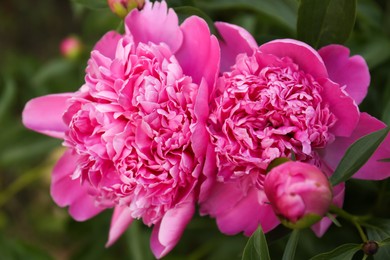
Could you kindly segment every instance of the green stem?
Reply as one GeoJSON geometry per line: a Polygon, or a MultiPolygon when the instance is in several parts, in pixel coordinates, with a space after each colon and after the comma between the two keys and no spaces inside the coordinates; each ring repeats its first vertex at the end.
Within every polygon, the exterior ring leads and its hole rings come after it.
{"type": "Polygon", "coordinates": [[[366,242],[368,239],[361,226],[361,222],[367,217],[362,217],[353,215],[340,208],[335,205],[331,205],[329,210],[331,214],[332,213],[335,214],[351,222],[357,229],[361,238],[362,238],[363,242],[366,242]]]}

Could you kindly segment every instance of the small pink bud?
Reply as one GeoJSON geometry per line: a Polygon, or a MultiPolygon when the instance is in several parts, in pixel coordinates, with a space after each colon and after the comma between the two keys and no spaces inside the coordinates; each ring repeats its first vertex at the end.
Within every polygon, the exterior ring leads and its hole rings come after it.
{"type": "Polygon", "coordinates": [[[82,45],[80,41],[77,37],[73,36],[70,36],[66,38],[61,42],[60,47],[61,54],[66,58],[71,59],[75,59],[80,56],[80,55],[82,51],[82,45]]]}
{"type": "Polygon", "coordinates": [[[308,227],[321,219],[327,212],[332,201],[332,193],[331,186],[327,178],[320,169],[314,166],[306,163],[289,161],[273,168],[266,176],[264,183],[264,189],[268,199],[275,213],[283,224],[290,228],[301,228],[308,227]]]}
{"type": "Polygon", "coordinates": [[[125,18],[128,13],[135,8],[142,9],[145,3],[145,0],[107,0],[108,4],[113,13],[114,13],[121,18],[125,18]]]}

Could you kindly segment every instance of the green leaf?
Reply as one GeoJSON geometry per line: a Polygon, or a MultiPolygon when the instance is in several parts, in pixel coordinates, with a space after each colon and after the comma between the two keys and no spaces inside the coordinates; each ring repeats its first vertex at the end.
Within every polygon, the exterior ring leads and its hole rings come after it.
{"type": "Polygon", "coordinates": [[[73,0],[73,2],[80,4],[88,8],[93,9],[99,9],[108,8],[107,0],[73,0]]]}
{"type": "Polygon", "coordinates": [[[337,260],[344,259],[342,260],[347,260],[352,259],[355,253],[361,249],[361,244],[357,244],[349,243],[350,244],[345,244],[340,246],[329,252],[323,253],[315,256],[310,259],[311,260],[333,260],[331,259],[337,260]]]}
{"type": "Polygon", "coordinates": [[[300,229],[294,229],[291,234],[286,246],[283,256],[282,260],[293,260],[295,256],[296,249],[299,239],[299,235],[300,229]]]}
{"type": "Polygon", "coordinates": [[[299,39],[309,44],[315,48],[319,48],[325,45],[333,43],[344,43],[348,38],[354,26],[356,15],[356,0],[301,0],[298,12],[297,31],[298,40],[299,39]]]}
{"type": "Polygon", "coordinates": [[[280,165],[289,161],[290,161],[290,159],[285,157],[279,157],[281,158],[277,158],[271,161],[267,167],[266,172],[267,173],[269,172],[274,168],[280,165]]]}
{"type": "Polygon", "coordinates": [[[208,9],[213,9],[219,11],[228,9],[237,11],[250,11],[254,12],[258,14],[262,17],[267,17],[268,20],[272,19],[291,31],[295,31],[297,5],[297,1],[293,0],[281,0],[277,1],[263,0],[216,0],[212,1],[206,0],[198,0],[194,2],[203,10],[208,9]]]}
{"type": "Polygon", "coordinates": [[[379,242],[379,246],[386,246],[390,245],[390,237],[388,237],[388,238],[383,240],[379,242]]]}
{"type": "Polygon", "coordinates": [[[379,242],[380,247],[378,251],[375,255],[375,259],[390,259],[390,247],[388,246],[389,242],[390,234],[390,219],[374,218],[369,221],[361,224],[366,228],[368,238],[371,240],[377,241],[381,241],[383,242],[379,242]],[[382,246],[385,245],[384,247],[382,246]]]}
{"type": "Polygon", "coordinates": [[[13,102],[16,95],[16,88],[13,80],[9,79],[5,81],[5,87],[2,92],[0,96],[0,123],[3,123],[4,120],[13,102]]]}
{"type": "Polygon", "coordinates": [[[244,249],[242,260],[259,260],[257,259],[266,260],[270,260],[270,256],[269,254],[267,242],[264,234],[260,225],[259,227],[255,232],[249,239],[244,249]]]}
{"type": "Polygon", "coordinates": [[[364,136],[356,141],[350,146],[341,160],[330,180],[333,186],[345,181],[351,177],[355,173],[365,164],[381,143],[385,138],[389,132],[390,128],[386,126],[386,128],[380,130],[369,134],[364,136]]]}

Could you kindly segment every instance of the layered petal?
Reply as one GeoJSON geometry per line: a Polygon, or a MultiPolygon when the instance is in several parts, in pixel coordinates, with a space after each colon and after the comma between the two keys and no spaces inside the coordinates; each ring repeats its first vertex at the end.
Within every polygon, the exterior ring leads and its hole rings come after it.
{"type": "Polygon", "coordinates": [[[218,32],[222,38],[219,43],[221,50],[221,66],[220,71],[224,72],[229,70],[231,66],[235,64],[237,54],[245,53],[251,55],[258,46],[255,40],[251,34],[243,28],[236,25],[223,22],[216,22],[215,25],[218,30],[218,32]]]}
{"type": "Polygon", "coordinates": [[[327,79],[321,79],[320,82],[324,88],[322,94],[323,100],[329,104],[329,108],[335,116],[336,116],[337,120],[331,131],[336,136],[350,136],[354,130],[359,120],[359,110],[353,99],[349,96],[341,89],[340,89],[339,85],[327,79]]]}
{"type": "Polygon", "coordinates": [[[22,116],[22,120],[24,125],[28,128],[37,132],[57,138],[64,138],[64,132],[69,128],[63,121],[62,116],[66,110],[67,106],[67,100],[73,95],[70,93],[64,93],[62,94],[56,94],[48,95],[32,99],[25,106],[22,116]]]}
{"type": "MultiPolygon", "coordinates": [[[[360,113],[360,119],[356,127],[351,136],[347,137],[339,137],[331,144],[327,146],[321,158],[333,169],[335,169],[344,155],[349,146],[357,140],[362,137],[373,132],[384,128],[386,125],[382,122],[366,113],[360,113]]],[[[381,159],[390,158],[390,135],[388,135],[371,157],[368,161],[353,177],[358,179],[381,180],[390,176],[390,170],[389,163],[381,161],[381,159]]]]}
{"type": "Polygon", "coordinates": [[[131,210],[129,207],[125,206],[116,206],[114,209],[113,215],[111,220],[111,224],[109,233],[109,237],[107,243],[106,242],[106,247],[108,247],[115,243],[120,236],[125,232],[129,225],[133,222],[134,218],[131,215],[131,210]]]}
{"type": "Polygon", "coordinates": [[[141,42],[146,43],[151,42],[155,44],[163,43],[169,46],[169,47],[172,52],[176,52],[181,45],[183,40],[183,35],[178,24],[178,18],[175,12],[170,8],[168,9],[166,1],[152,3],[147,1],[141,11],[134,10],[125,18],[125,24],[126,34],[133,35],[135,43],[141,42]]]}
{"type": "Polygon", "coordinates": [[[191,219],[195,211],[194,198],[193,194],[190,194],[186,199],[179,203],[173,208],[167,211],[161,221],[154,226],[151,237],[151,248],[156,258],[161,258],[171,251],[178,242],[186,226],[191,219]]]}
{"type": "Polygon", "coordinates": [[[99,52],[104,56],[108,58],[113,59],[115,56],[116,50],[115,45],[116,47],[119,41],[122,37],[121,35],[114,31],[109,31],[111,32],[106,33],[95,45],[93,49],[99,52]]]}
{"type": "Polygon", "coordinates": [[[280,58],[287,57],[291,58],[299,67],[302,70],[316,78],[327,78],[328,74],[324,63],[318,52],[308,45],[302,42],[296,40],[290,39],[282,39],[278,40],[271,41],[260,46],[259,49],[262,53],[272,54],[280,58]]]}
{"type": "Polygon", "coordinates": [[[176,57],[181,65],[184,73],[192,77],[193,81],[199,85],[203,77],[205,78],[211,93],[213,89],[216,78],[218,76],[220,57],[220,51],[218,41],[215,36],[210,36],[210,32],[207,23],[203,20],[195,16],[191,16],[183,22],[181,26],[184,36],[183,44],[176,54],[176,57]]]}
{"type": "Polygon", "coordinates": [[[329,78],[333,81],[337,82],[340,86],[345,87],[346,92],[355,100],[359,105],[366,95],[370,81],[370,76],[367,64],[365,60],[361,56],[357,55],[350,57],[350,53],[349,49],[343,46],[339,45],[329,45],[320,49],[319,52],[324,62],[326,67],[329,74],[329,78]]]}
{"type": "Polygon", "coordinates": [[[67,150],[57,163],[53,170],[50,193],[53,199],[58,205],[62,207],[69,206],[69,213],[76,221],[84,221],[100,213],[104,208],[96,206],[93,198],[88,191],[88,186],[81,184],[79,180],[72,180],[71,175],[76,171],[78,156],[73,154],[70,150],[67,150]]]}

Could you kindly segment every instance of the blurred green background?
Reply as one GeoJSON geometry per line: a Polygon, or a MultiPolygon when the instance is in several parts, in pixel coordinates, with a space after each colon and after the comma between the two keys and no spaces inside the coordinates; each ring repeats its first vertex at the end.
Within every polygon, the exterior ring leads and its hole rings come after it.
{"type": "MultiPolygon", "coordinates": [[[[153,259],[149,249],[150,230],[137,221],[112,248],[104,248],[108,233],[111,211],[107,211],[86,222],[79,223],[72,220],[65,209],[60,208],[52,202],[49,191],[51,169],[62,152],[60,141],[26,130],[21,123],[21,112],[25,103],[30,99],[45,94],[77,90],[83,83],[87,59],[94,44],[105,32],[120,28],[120,20],[105,6],[105,0],[30,0],[1,0],[0,5],[0,259],[153,259]],[[68,59],[61,56],[59,49],[60,42],[70,35],[77,35],[83,43],[84,53],[76,59],[68,59]]],[[[366,111],[389,124],[390,120],[390,0],[358,0],[356,22],[352,33],[346,44],[353,54],[360,54],[367,60],[372,78],[368,96],[360,107],[361,111],[366,111]]],[[[227,21],[241,25],[254,35],[259,44],[275,38],[297,38],[296,27],[299,0],[167,0],[171,7],[191,6],[198,8],[213,20],[227,21]]],[[[218,232],[214,219],[195,217],[188,227],[177,247],[165,259],[240,259],[247,238],[242,235],[226,236],[218,232]]],[[[353,181],[348,181],[345,206],[346,210],[358,214],[372,213],[377,217],[390,218],[390,201],[388,181],[353,181]]],[[[298,246],[297,259],[306,259],[320,252],[324,252],[344,243],[353,242],[359,243],[357,232],[350,224],[342,222],[343,228],[332,227],[322,239],[316,238],[310,230],[304,231],[298,246]]],[[[273,260],[279,259],[286,242],[287,230],[279,228],[267,235],[273,260]]],[[[184,19],[190,12],[178,9],[180,18],[184,19]]],[[[361,259],[361,254],[355,259],[361,259]]]]}

